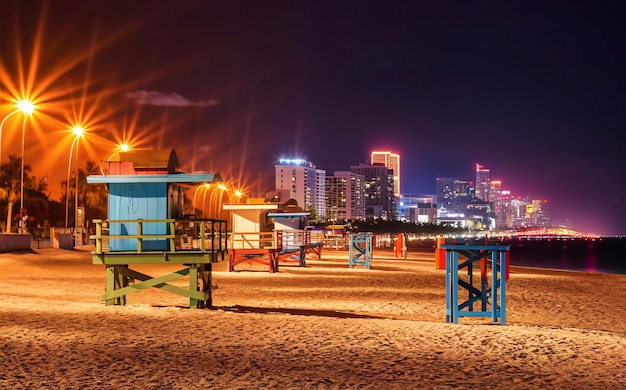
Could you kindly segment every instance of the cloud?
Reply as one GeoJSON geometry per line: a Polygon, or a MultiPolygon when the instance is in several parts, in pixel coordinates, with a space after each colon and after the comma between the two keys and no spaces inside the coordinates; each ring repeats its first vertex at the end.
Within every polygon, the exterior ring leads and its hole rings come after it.
{"type": "Polygon", "coordinates": [[[171,93],[167,94],[159,91],[152,91],[140,90],[138,91],[130,92],[125,95],[128,98],[132,100],[137,104],[142,105],[165,106],[175,106],[179,107],[194,106],[214,106],[218,104],[218,100],[212,99],[205,101],[193,101],[185,98],[177,93],[171,93]]]}

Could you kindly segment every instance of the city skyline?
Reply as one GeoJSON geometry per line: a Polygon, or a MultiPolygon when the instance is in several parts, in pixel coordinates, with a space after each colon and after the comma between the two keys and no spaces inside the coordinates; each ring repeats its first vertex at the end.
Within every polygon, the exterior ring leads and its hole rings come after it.
{"type": "MultiPolygon", "coordinates": [[[[176,149],[187,171],[211,171],[240,181],[242,185],[260,192],[272,184],[271,167],[279,155],[306,155],[320,167],[345,167],[368,159],[370,149],[394,150],[402,156],[403,193],[428,193],[436,177],[472,177],[475,162],[507,174],[503,184],[513,192],[551,200],[555,219],[568,217],[576,230],[608,235],[626,234],[626,205],[617,189],[626,177],[622,155],[625,144],[623,108],[626,58],[621,44],[626,36],[623,20],[626,5],[608,1],[580,4],[549,2],[540,4],[489,2],[450,4],[417,1],[386,4],[375,2],[278,1],[267,4],[234,1],[229,3],[151,1],[149,7],[142,1],[57,2],[36,0],[1,0],[0,5],[0,121],[13,111],[14,100],[25,94],[34,97],[38,108],[26,125],[25,163],[31,165],[36,176],[49,178],[51,190],[58,194],[66,174],[72,124],[80,120],[87,130],[77,149],[81,168],[88,159],[106,161],[121,141],[130,141],[135,148],[176,149]]],[[[2,139],[3,163],[11,155],[19,156],[22,122],[16,114],[5,123],[2,139]]]]}
{"type": "MultiPolygon", "coordinates": [[[[513,199],[528,205],[535,209],[531,214],[541,211],[541,222],[519,220],[517,226],[511,219],[509,229],[535,227],[557,227],[572,228],[567,219],[560,221],[552,219],[550,214],[551,202],[543,197],[532,197],[523,193],[513,193],[506,186],[502,187],[503,181],[499,179],[491,180],[489,167],[475,163],[475,180],[457,176],[445,178],[435,178],[434,191],[421,193],[402,193],[396,196],[396,208],[395,212],[397,219],[408,218],[408,212],[399,205],[403,200],[417,196],[424,199],[431,198],[430,202],[437,206],[438,211],[441,206],[437,200],[441,194],[438,188],[440,180],[461,181],[474,188],[476,198],[492,204],[490,209],[495,213],[495,230],[506,230],[504,203],[509,202],[513,199]]],[[[329,194],[326,187],[326,196],[330,196],[333,200],[326,199],[325,207],[315,206],[311,200],[307,198],[307,185],[314,193],[316,185],[313,178],[307,179],[305,172],[309,170],[311,174],[322,170],[327,178],[337,176],[341,177],[347,174],[353,174],[360,168],[366,170],[368,166],[381,165],[385,166],[382,156],[393,156],[395,162],[399,162],[402,156],[392,151],[382,152],[378,150],[370,152],[370,162],[351,164],[350,168],[328,169],[316,166],[315,162],[300,156],[284,156],[277,161],[275,166],[275,191],[283,194],[281,201],[290,198],[296,200],[301,207],[313,206],[316,212],[329,219],[334,219],[329,215],[328,206],[339,201],[334,193],[329,194]],[[286,166],[291,167],[288,174],[282,168],[286,166]],[[295,179],[296,187],[292,186],[292,179],[295,179]],[[379,155],[377,159],[372,158],[375,154],[379,155]]],[[[380,209],[378,217],[385,219],[390,218],[380,209]]],[[[402,179],[393,173],[393,183],[402,179]]],[[[335,182],[331,182],[333,191],[337,191],[335,182]]],[[[443,218],[448,224],[452,221],[443,218]]],[[[494,227],[485,227],[488,231],[494,227]]],[[[367,214],[362,217],[373,217],[367,214]]],[[[530,215],[523,214],[519,218],[530,215]]],[[[594,232],[579,232],[585,234],[594,232]]],[[[439,211],[435,214],[439,217],[439,211]]],[[[448,212],[444,211],[443,216],[448,212]]]]}

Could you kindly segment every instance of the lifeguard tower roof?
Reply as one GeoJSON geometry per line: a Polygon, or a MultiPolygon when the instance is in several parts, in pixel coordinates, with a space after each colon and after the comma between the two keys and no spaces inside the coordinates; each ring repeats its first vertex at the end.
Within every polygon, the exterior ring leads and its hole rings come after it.
{"type": "Polygon", "coordinates": [[[190,174],[185,173],[177,173],[177,174],[153,175],[155,174],[137,175],[95,175],[86,177],[89,184],[127,183],[177,183],[181,185],[193,186],[205,183],[218,182],[222,181],[220,174],[214,173],[190,174]]]}
{"type": "Polygon", "coordinates": [[[108,160],[111,161],[123,161],[132,162],[135,169],[138,170],[146,170],[157,169],[161,170],[166,169],[168,173],[180,172],[180,165],[175,150],[171,149],[164,149],[160,150],[142,150],[122,152],[117,153],[117,160],[108,160]]]}
{"type": "Polygon", "coordinates": [[[93,184],[124,183],[177,183],[182,186],[193,186],[204,183],[221,182],[222,180],[221,175],[214,173],[186,173],[181,171],[178,159],[175,150],[165,149],[167,150],[143,150],[124,152],[119,152],[107,161],[108,165],[108,173],[103,175],[92,175],[87,178],[88,183],[93,184]]]}
{"type": "Polygon", "coordinates": [[[289,230],[293,229],[298,230],[303,230],[308,224],[309,212],[268,212],[267,217],[274,219],[274,230],[289,230]]]}

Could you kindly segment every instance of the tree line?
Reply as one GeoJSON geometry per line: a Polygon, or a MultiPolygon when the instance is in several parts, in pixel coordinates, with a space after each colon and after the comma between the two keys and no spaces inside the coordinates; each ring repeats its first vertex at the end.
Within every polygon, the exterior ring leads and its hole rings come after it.
{"type": "Polygon", "coordinates": [[[24,200],[21,200],[22,168],[22,159],[10,154],[8,162],[0,165],[0,218],[0,224],[3,232],[6,232],[9,224],[15,232],[20,216],[20,206],[22,202],[27,212],[26,222],[28,227],[64,227],[66,219],[66,199],[67,201],[67,222],[70,227],[75,226],[75,200],[76,188],[78,188],[78,207],[85,207],[85,228],[93,218],[106,218],[107,212],[107,191],[106,186],[102,184],[95,185],[86,183],[86,176],[99,173],[99,167],[94,161],[88,161],[84,167],[70,172],[69,184],[66,179],[61,182],[61,197],[59,201],[52,199],[47,176],[39,177],[32,174],[32,167],[28,164],[24,164],[23,186],[24,200]]]}

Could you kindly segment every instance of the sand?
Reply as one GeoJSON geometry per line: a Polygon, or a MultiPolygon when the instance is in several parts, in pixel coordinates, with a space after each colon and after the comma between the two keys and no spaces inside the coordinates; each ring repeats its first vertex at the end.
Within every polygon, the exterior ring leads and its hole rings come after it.
{"type": "MultiPolygon", "coordinates": [[[[434,269],[434,254],[409,252],[407,260],[393,258],[393,252],[375,251],[371,269],[348,269],[348,253],[325,250],[322,260],[307,260],[307,267],[281,266],[279,273],[269,274],[265,268],[229,273],[225,263],[215,264],[213,309],[189,309],[187,299],[151,288],[128,296],[127,306],[105,306],[100,299],[105,287],[104,266],[92,264],[89,246],[76,250],[42,249],[26,254],[0,254],[0,388],[15,389],[365,389],[626,389],[626,275],[594,274],[512,267],[507,287],[506,326],[492,324],[490,318],[461,318],[458,324],[445,323],[445,272],[434,269]]],[[[166,267],[146,266],[136,268],[154,276],[172,271],[166,267]]]]}

